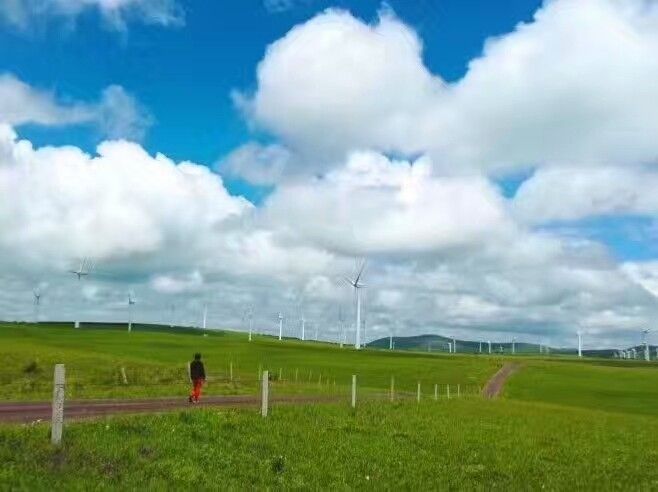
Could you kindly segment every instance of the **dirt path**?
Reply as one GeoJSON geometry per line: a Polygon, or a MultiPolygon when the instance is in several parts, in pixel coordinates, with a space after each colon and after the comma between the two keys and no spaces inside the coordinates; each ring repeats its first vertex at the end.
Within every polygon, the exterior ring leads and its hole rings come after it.
{"type": "MultiPolygon", "coordinates": [[[[80,419],[120,413],[153,413],[193,407],[184,397],[173,398],[140,399],[128,400],[104,400],[70,401],[65,403],[65,419],[80,419]]],[[[0,422],[33,422],[38,420],[49,421],[51,417],[51,402],[14,402],[12,403],[0,403],[0,422]]],[[[194,407],[233,407],[260,406],[260,397],[251,395],[230,396],[212,396],[206,397],[194,407]]],[[[270,404],[288,404],[336,401],[336,396],[281,396],[270,398],[270,404]]]]}
{"type": "Polygon", "coordinates": [[[489,380],[482,393],[484,397],[490,399],[495,398],[499,395],[510,376],[520,368],[520,363],[512,363],[508,362],[489,380]]]}

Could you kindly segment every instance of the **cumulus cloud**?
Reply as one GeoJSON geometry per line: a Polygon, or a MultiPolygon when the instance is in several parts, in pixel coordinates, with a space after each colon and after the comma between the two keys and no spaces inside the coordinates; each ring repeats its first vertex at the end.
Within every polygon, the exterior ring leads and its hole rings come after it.
{"type": "Polygon", "coordinates": [[[77,101],[65,102],[52,92],[33,87],[10,74],[0,74],[0,122],[15,126],[34,124],[49,126],[59,126],[79,124],[95,125],[103,136],[113,139],[122,138],[134,140],[141,140],[154,120],[147,110],[130,94],[122,86],[112,85],[103,90],[99,103],[90,103],[77,101]]]}
{"type": "Polygon", "coordinates": [[[519,188],[512,203],[514,213],[521,220],[528,223],[543,223],[553,221],[567,221],[602,215],[639,215],[658,216],[658,196],[655,192],[658,187],[658,172],[650,168],[601,166],[585,168],[581,167],[567,167],[540,169],[519,188]]]}
{"type": "Polygon", "coordinates": [[[422,62],[422,45],[415,32],[387,11],[373,24],[366,24],[344,11],[329,10],[292,29],[286,36],[269,46],[257,70],[257,89],[251,97],[242,98],[242,107],[251,119],[299,149],[337,155],[358,147],[387,151],[430,153],[445,170],[481,169],[500,172],[536,165],[580,161],[610,164],[649,162],[658,156],[656,138],[658,122],[652,110],[658,102],[658,59],[658,9],[654,3],[641,0],[558,0],[545,3],[531,22],[519,24],[513,32],[487,40],[481,56],[471,61],[463,78],[446,85],[437,74],[432,74],[422,62]]]}
{"type": "Polygon", "coordinates": [[[137,20],[146,24],[152,24],[166,26],[183,24],[184,20],[183,10],[176,0],[8,0],[0,4],[0,17],[10,24],[23,29],[38,20],[56,18],[70,21],[88,11],[96,11],[110,27],[121,30],[125,29],[129,20],[137,20]]]}
{"type": "Polygon", "coordinates": [[[349,157],[344,167],[337,169],[318,179],[281,185],[265,204],[265,211],[269,219],[294,235],[347,255],[388,254],[436,251],[482,243],[486,238],[496,239],[512,232],[515,228],[507,219],[502,201],[497,191],[483,178],[437,178],[431,176],[431,163],[425,158],[414,162],[392,161],[380,154],[369,152],[356,152],[349,157]]]}
{"type": "Polygon", "coordinates": [[[231,177],[239,178],[256,185],[264,186],[277,184],[283,178],[295,157],[286,147],[279,144],[262,145],[256,142],[250,142],[236,149],[218,163],[217,167],[224,174],[231,177]]]}

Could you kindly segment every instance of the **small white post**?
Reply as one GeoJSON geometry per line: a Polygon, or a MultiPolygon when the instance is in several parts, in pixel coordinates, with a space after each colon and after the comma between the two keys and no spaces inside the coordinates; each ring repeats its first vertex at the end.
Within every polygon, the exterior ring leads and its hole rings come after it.
{"type": "Polygon", "coordinates": [[[438,384],[435,384],[434,387],[434,399],[437,400],[438,400],[438,384]]]}
{"type": "Polygon", "coordinates": [[[262,388],[261,409],[261,413],[262,417],[267,417],[268,413],[269,385],[269,371],[265,370],[262,374],[262,388]]]}
{"type": "Polygon", "coordinates": [[[394,400],[395,383],[395,379],[394,376],[391,376],[390,389],[390,401],[393,402],[394,400]]]}
{"type": "Polygon", "coordinates": [[[128,383],[126,372],[124,367],[121,367],[121,372],[123,383],[127,385],[128,383]]]}
{"type": "Polygon", "coordinates": [[[77,319],[74,323],[74,328],[80,328],[80,321],[77,321],[77,319]]]}
{"type": "Polygon", "coordinates": [[[457,396],[459,399],[460,395],[460,384],[458,384],[457,387],[457,396]]]}
{"type": "Polygon", "coordinates": [[[419,381],[417,384],[417,402],[420,402],[421,396],[421,384],[419,381]]]}
{"type": "Polygon", "coordinates": [[[51,432],[51,441],[53,445],[60,445],[62,437],[63,428],[64,412],[65,384],[65,368],[64,364],[56,364],[54,370],[53,400],[52,405],[51,432]]]}
{"type": "Polygon", "coordinates": [[[356,401],[357,377],[356,375],[352,375],[352,387],[351,400],[351,404],[352,408],[356,408],[356,401]]]}
{"type": "Polygon", "coordinates": [[[449,384],[447,385],[446,386],[446,391],[447,399],[450,399],[450,388],[449,384]]]}
{"type": "Polygon", "coordinates": [[[233,379],[233,363],[231,360],[230,364],[230,368],[229,366],[230,372],[229,377],[230,375],[230,380],[232,383],[233,379]]]}

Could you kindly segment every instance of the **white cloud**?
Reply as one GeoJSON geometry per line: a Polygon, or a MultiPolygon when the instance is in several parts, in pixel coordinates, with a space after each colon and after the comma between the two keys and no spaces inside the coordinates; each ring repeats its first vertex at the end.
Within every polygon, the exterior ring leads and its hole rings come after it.
{"type": "Polygon", "coordinates": [[[285,147],[278,144],[262,145],[256,142],[250,142],[234,150],[219,163],[217,167],[222,174],[243,179],[250,183],[257,185],[272,185],[278,183],[283,177],[293,158],[291,152],[285,147]]]}
{"type": "Polygon", "coordinates": [[[264,212],[270,220],[294,236],[344,254],[360,255],[369,254],[388,254],[436,251],[482,243],[487,237],[496,240],[514,232],[514,225],[507,220],[503,202],[495,188],[482,177],[441,178],[431,177],[431,163],[426,159],[420,159],[413,163],[402,161],[391,161],[380,154],[369,152],[357,152],[350,156],[344,168],[340,168],[319,179],[281,184],[266,203],[264,212]]]}
{"type": "Polygon", "coordinates": [[[110,27],[121,30],[125,29],[128,20],[138,20],[146,24],[153,24],[166,26],[183,24],[184,18],[183,10],[176,0],[8,0],[0,4],[0,18],[4,17],[5,21],[12,25],[24,29],[34,22],[42,19],[55,18],[66,20],[72,20],[88,11],[96,11],[110,27]]]}
{"type": "Polygon", "coordinates": [[[96,103],[76,102],[64,102],[53,93],[29,85],[9,73],[0,74],[0,122],[15,126],[34,124],[49,126],[59,126],[81,124],[89,124],[96,125],[103,136],[114,139],[119,138],[126,138],[140,141],[153,120],[147,110],[140,105],[138,101],[121,86],[112,85],[103,90],[100,101],[96,103]]]}
{"type": "Polygon", "coordinates": [[[512,203],[514,213],[519,219],[529,223],[540,223],[554,221],[566,221],[601,215],[641,215],[658,216],[658,208],[658,171],[647,168],[605,166],[584,168],[580,167],[567,167],[540,169],[519,188],[512,203]]]}
{"type": "Polygon", "coordinates": [[[658,157],[658,121],[652,109],[658,104],[658,5],[644,0],[557,0],[545,3],[531,23],[521,24],[511,33],[488,40],[480,57],[471,61],[464,78],[448,85],[423,65],[421,43],[413,31],[388,12],[375,24],[367,25],[345,12],[330,10],[295,28],[269,47],[257,70],[258,86],[253,97],[242,98],[242,106],[252,120],[276,134],[296,148],[314,156],[316,168],[326,164],[326,160],[317,157],[328,153],[334,157],[355,148],[405,152],[430,152],[439,168],[454,171],[480,169],[500,171],[559,162],[579,162],[611,164],[644,163],[658,157]]]}

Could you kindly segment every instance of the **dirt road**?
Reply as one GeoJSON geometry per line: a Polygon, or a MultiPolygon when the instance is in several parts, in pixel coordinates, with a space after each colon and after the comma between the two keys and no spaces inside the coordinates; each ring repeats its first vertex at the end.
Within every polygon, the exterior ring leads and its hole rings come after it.
{"type": "MultiPolygon", "coordinates": [[[[193,407],[232,407],[259,406],[261,402],[260,397],[251,395],[230,396],[213,396],[205,397],[201,403],[193,405],[187,402],[186,397],[124,400],[82,400],[65,402],[65,419],[79,419],[121,413],[153,413],[193,407]]],[[[51,402],[14,402],[12,403],[0,403],[0,422],[33,422],[38,420],[49,421],[51,417],[51,402]]],[[[335,396],[280,396],[270,398],[270,404],[288,404],[337,401],[335,396]]]]}
{"type": "Polygon", "coordinates": [[[495,398],[499,395],[510,376],[520,368],[520,364],[516,363],[511,363],[507,362],[489,381],[482,391],[484,397],[490,399],[495,398]]]}

